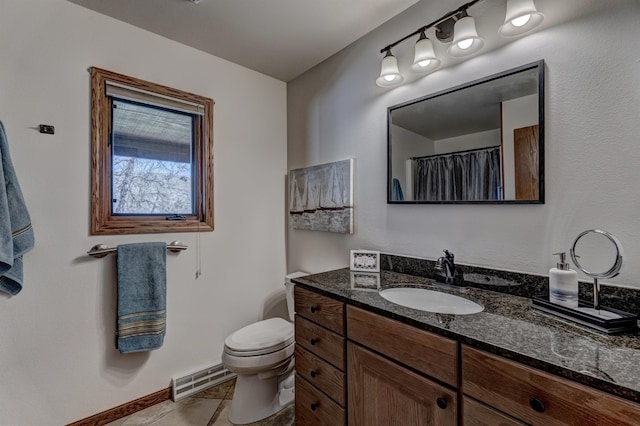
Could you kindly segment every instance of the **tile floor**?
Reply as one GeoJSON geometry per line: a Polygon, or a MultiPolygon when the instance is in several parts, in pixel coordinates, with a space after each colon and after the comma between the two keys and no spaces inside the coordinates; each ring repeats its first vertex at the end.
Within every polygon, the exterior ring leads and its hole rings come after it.
{"type": "MultiPolygon", "coordinates": [[[[228,426],[232,425],[227,418],[234,389],[235,380],[231,380],[182,400],[176,403],[172,401],[166,401],[110,423],[104,426],[228,426]]],[[[294,409],[293,404],[280,412],[264,420],[251,424],[251,426],[293,426],[294,409]]]]}

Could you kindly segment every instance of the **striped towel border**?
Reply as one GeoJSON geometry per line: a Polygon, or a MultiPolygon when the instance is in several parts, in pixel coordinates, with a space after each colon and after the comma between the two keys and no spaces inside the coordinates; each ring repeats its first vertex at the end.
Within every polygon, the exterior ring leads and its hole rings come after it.
{"type": "Polygon", "coordinates": [[[152,311],[135,313],[124,315],[118,317],[118,328],[117,335],[119,339],[148,335],[156,335],[164,333],[166,328],[166,310],[160,310],[158,311],[152,311]]]}

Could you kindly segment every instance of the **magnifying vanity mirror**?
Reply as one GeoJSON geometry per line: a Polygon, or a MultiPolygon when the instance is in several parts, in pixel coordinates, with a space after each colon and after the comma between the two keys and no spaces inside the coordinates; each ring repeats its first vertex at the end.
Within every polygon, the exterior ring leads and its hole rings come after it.
{"type": "Polygon", "coordinates": [[[388,204],[416,204],[535,203],[544,203],[544,61],[539,61],[388,108],[388,204]]]}
{"type": "Polygon", "coordinates": [[[618,239],[613,235],[606,231],[595,229],[585,231],[578,235],[571,248],[570,253],[572,260],[578,269],[588,276],[594,279],[594,310],[600,310],[599,291],[600,292],[598,279],[615,277],[620,273],[623,262],[623,250],[622,245],[618,239]]]}

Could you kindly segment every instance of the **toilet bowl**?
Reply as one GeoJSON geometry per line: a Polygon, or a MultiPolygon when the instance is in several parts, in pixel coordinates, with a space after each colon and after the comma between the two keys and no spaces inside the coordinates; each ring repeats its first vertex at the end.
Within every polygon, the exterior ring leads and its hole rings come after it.
{"type": "MultiPolygon", "coordinates": [[[[292,403],[294,398],[293,373],[294,362],[293,355],[295,346],[293,323],[281,318],[271,318],[251,324],[236,331],[226,338],[221,361],[228,370],[237,374],[235,389],[229,414],[229,421],[235,424],[245,424],[259,421],[276,413],[292,403]]],[[[291,279],[307,275],[306,273],[297,272],[288,275],[285,280],[287,303],[290,320],[294,319],[293,286],[291,279]]]]}

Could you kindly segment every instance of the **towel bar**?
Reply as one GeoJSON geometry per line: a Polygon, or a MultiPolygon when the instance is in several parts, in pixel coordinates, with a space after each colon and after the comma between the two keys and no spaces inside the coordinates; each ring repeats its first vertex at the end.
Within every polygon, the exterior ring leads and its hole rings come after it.
{"type": "MultiPolygon", "coordinates": [[[[104,244],[97,244],[92,247],[87,253],[91,257],[101,258],[113,253],[117,253],[117,247],[109,247],[104,244]]],[[[167,250],[177,254],[181,251],[185,250],[189,247],[184,245],[179,241],[174,241],[167,245],[167,250]]]]}

